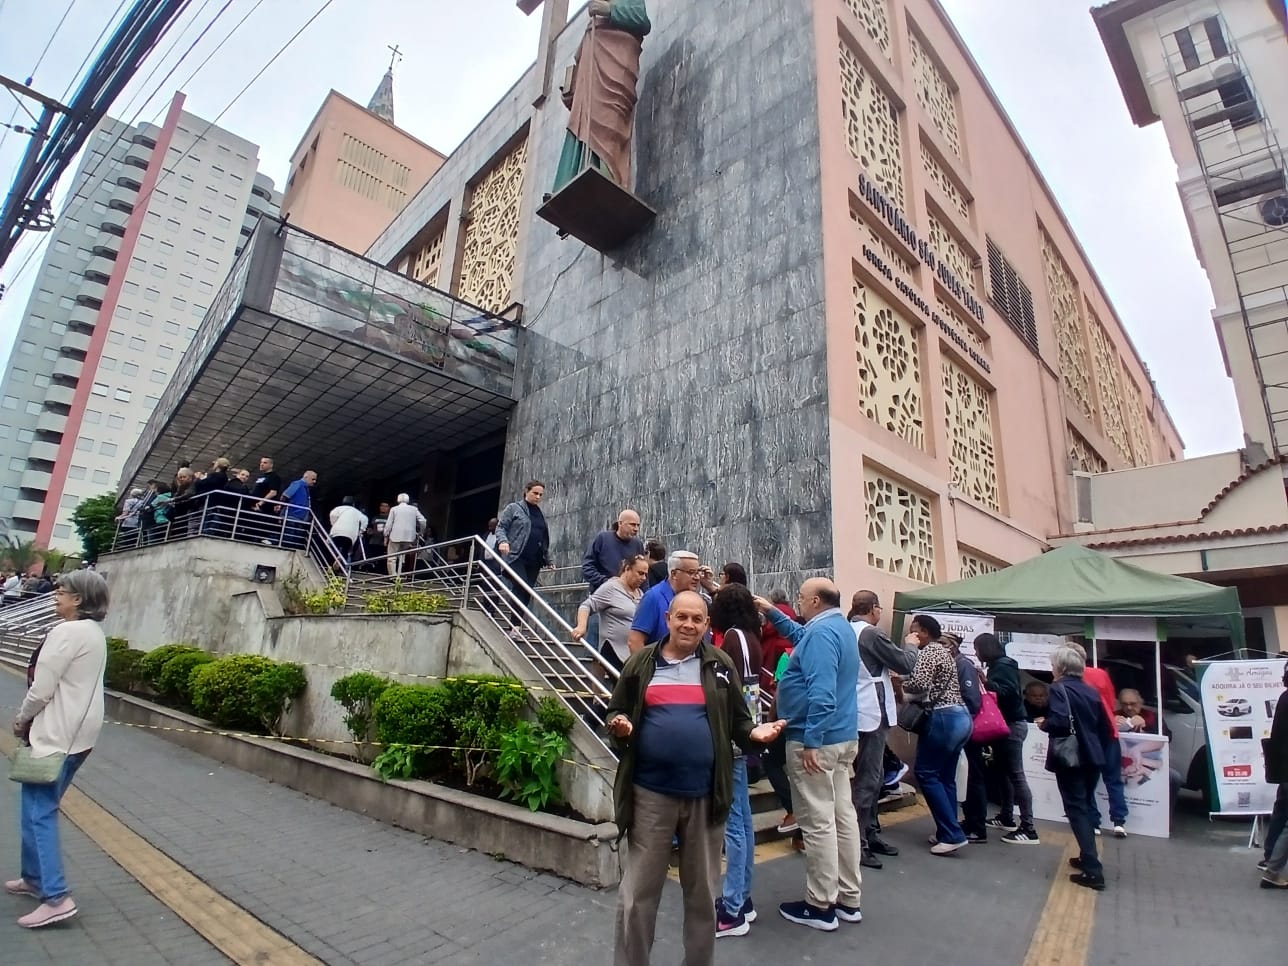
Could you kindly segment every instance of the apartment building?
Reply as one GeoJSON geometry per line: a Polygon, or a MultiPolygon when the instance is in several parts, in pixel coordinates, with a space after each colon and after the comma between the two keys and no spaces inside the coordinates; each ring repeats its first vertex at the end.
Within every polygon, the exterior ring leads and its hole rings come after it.
{"type": "Polygon", "coordinates": [[[55,225],[0,388],[0,433],[5,455],[0,471],[0,513],[16,535],[69,551],[80,547],[69,514],[85,498],[115,491],[126,459],[234,260],[261,213],[276,213],[280,198],[270,179],[258,173],[258,146],[182,110],[183,95],[175,95],[162,126],[106,120],[89,140],[66,204],[55,225]]]}

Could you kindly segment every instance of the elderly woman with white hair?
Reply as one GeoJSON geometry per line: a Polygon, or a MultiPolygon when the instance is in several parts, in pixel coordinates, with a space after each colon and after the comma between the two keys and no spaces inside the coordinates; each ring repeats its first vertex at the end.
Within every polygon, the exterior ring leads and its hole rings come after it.
{"type": "Polygon", "coordinates": [[[1066,645],[1056,649],[1050,658],[1055,680],[1050,688],[1048,714],[1035,722],[1049,737],[1046,769],[1054,773],[1068,820],[1080,848],[1080,855],[1069,860],[1076,872],[1068,877],[1074,884],[1098,891],[1105,889],[1104,871],[1098,855],[1095,834],[1098,813],[1095,791],[1104,762],[1104,750],[1110,739],[1112,727],[1099,692],[1083,680],[1085,658],[1078,648],[1066,645]]]}
{"type": "Polygon", "coordinates": [[[54,598],[55,609],[62,622],[51,628],[28,669],[28,690],[13,725],[14,734],[27,742],[33,763],[56,756],[63,761],[50,782],[24,781],[21,787],[21,878],[4,882],[7,894],[31,896],[41,902],[37,908],[17,920],[23,928],[39,928],[71,918],[79,912],[65,881],[59,838],[59,813],[61,798],[95,745],[104,721],[103,680],[107,653],[105,636],[100,623],[106,615],[109,597],[106,581],[94,571],[80,570],[62,576],[54,598]]]}

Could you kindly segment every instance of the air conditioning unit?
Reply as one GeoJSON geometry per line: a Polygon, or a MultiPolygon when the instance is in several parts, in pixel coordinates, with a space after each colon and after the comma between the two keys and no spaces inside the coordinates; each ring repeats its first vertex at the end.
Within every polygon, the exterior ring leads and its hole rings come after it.
{"type": "Polygon", "coordinates": [[[1288,226],[1288,193],[1264,196],[1258,203],[1258,210],[1263,221],[1268,226],[1278,228],[1288,226]]]}

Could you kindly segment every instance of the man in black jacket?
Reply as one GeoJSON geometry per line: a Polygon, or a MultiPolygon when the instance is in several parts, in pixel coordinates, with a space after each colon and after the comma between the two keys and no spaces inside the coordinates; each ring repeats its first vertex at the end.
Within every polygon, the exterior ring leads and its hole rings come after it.
{"type": "MultiPolygon", "coordinates": [[[[1275,811],[1277,816],[1288,810],[1288,690],[1278,698],[1272,724],[1271,735],[1264,745],[1266,782],[1278,784],[1275,811]]],[[[1266,847],[1268,851],[1264,874],[1260,884],[1262,888],[1288,889],[1288,877],[1284,876],[1285,867],[1288,863],[1288,831],[1283,828],[1281,820],[1278,837],[1273,843],[1268,838],[1266,847]]],[[[1283,685],[1288,689],[1288,661],[1284,666],[1283,685]]]]}

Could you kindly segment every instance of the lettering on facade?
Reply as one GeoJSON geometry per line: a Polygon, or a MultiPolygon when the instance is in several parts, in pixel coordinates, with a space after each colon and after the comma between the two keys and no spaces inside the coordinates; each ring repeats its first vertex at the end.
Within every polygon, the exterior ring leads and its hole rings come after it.
{"type": "Polygon", "coordinates": [[[859,177],[860,194],[928,268],[932,270],[938,279],[969,311],[980,323],[984,324],[984,310],[981,303],[947,266],[925,239],[920,238],[915,230],[905,219],[900,209],[887,199],[877,186],[861,173],[859,177]]]}
{"type": "Polygon", "coordinates": [[[991,373],[991,365],[957,330],[953,325],[938,312],[933,310],[919,293],[901,277],[896,279],[893,271],[871,247],[864,245],[861,251],[864,257],[882,277],[893,283],[897,291],[927,319],[941,329],[950,340],[978,366],[984,371],[991,373]]]}

